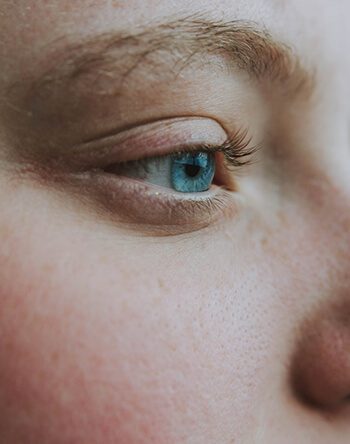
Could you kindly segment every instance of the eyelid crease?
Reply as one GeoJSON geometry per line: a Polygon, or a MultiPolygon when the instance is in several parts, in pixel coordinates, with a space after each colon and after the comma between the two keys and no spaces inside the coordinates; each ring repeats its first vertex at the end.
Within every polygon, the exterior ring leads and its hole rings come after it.
{"type": "MultiPolygon", "coordinates": [[[[146,165],[148,161],[153,160],[161,159],[167,156],[174,156],[186,153],[206,152],[209,153],[222,153],[226,162],[228,167],[238,168],[250,164],[252,161],[252,157],[258,149],[260,149],[261,144],[251,145],[252,138],[249,135],[248,130],[239,130],[229,136],[221,145],[205,144],[184,145],[184,147],[173,152],[162,155],[152,156],[152,155],[139,159],[131,160],[119,163],[120,165],[125,164],[146,165]]],[[[115,163],[104,170],[106,171],[118,163],[115,163]]]]}
{"type": "Polygon", "coordinates": [[[206,117],[180,117],[168,118],[146,123],[123,130],[118,130],[94,140],[73,146],[70,150],[65,150],[55,156],[56,163],[69,166],[77,170],[94,168],[101,169],[108,165],[162,156],[187,151],[196,150],[207,145],[211,148],[221,146],[228,138],[228,133],[217,120],[206,117]]]}

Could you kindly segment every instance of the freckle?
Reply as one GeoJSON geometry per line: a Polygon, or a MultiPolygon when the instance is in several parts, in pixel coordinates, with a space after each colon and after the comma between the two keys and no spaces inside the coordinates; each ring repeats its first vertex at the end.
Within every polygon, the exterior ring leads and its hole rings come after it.
{"type": "Polygon", "coordinates": [[[268,243],[268,239],[267,237],[263,237],[260,242],[261,242],[261,244],[264,248],[268,243]]]}
{"type": "Polygon", "coordinates": [[[100,258],[100,263],[103,264],[107,264],[109,261],[107,255],[102,255],[100,258]]]}
{"type": "Polygon", "coordinates": [[[51,358],[52,364],[55,365],[59,362],[60,356],[59,352],[54,352],[53,354],[52,352],[51,358]]]}
{"type": "Polygon", "coordinates": [[[1,224],[3,225],[0,225],[0,237],[3,239],[9,238],[12,232],[12,231],[9,225],[5,224],[1,224]]]}
{"type": "Polygon", "coordinates": [[[164,281],[160,278],[158,278],[158,284],[159,288],[164,289],[166,288],[166,285],[164,281]]]}
{"type": "Polygon", "coordinates": [[[51,264],[48,263],[44,265],[42,271],[46,273],[52,273],[54,269],[54,266],[51,264]]]}
{"type": "Polygon", "coordinates": [[[170,343],[169,345],[169,349],[174,352],[177,350],[177,345],[174,343],[170,343]]]}

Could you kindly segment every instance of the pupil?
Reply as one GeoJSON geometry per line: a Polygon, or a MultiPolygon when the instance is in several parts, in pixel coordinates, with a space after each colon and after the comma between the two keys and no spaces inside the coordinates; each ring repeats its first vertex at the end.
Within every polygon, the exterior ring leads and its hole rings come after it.
{"type": "Polygon", "coordinates": [[[190,164],[186,164],[185,169],[185,173],[190,177],[196,177],[200,171],[201,167],[197,165],[190,164]]]}

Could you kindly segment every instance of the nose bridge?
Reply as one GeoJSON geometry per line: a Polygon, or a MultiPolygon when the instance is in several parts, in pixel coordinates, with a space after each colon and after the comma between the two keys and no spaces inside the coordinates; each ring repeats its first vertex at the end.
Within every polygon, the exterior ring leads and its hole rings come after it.
{"type": "MultiPolygon", "coordinates": [[[[350,189],[339,188],[338,186],[330,186],[324,198],[325,202],[320,211],[315,213],[316,220],[313,222],[322,226],[322,230],[316,242],[316,248],[323,257],[323,263],[328,264],[326,269],[320,274],[320,278],[328,287],[332,295],[327,295],[327,298],[335,302],[340,298],[344,299],[344,291],[347,295],[346,299],[350,302],[350,189]]],[[[319,231],[315,230],[316,234],[319,231]]]]}
{"type": "MultiPolygon", "coordinates": [[[[348,269],[350,273],[350,186],[347,190],[335,188],[331,191],[329,198],[329,208],[327,204],[325,217],[328,222],[328,227],[326,223],[325,229],[332,242],[334,242],[335,251],[334,252],[339,260],[344,261],[344,265],[348,264],[348,269]]],[[[349,183],[350,181],[350,175],[349,177],[349,183]]]]}
{"type": "MultiPolygon", "coordinates": [[[[350,175],[344,173],[345,169],[340,168],[338,175],[336,170],[332,175],[318,174],[316,172],[307,184],[306,203],[310,210],[311,228],[311,233],[316,255],[324,255],[330,259],[334,267],[335,264],[337,269],[342,268],[350,278],[350,175]]],[[[350,146],[348,159],[350,167],[350,146]]]]}
{"type": "MultiPolygon", "coordinates": [[[[328,220],[329,229],[327,230],[327,224],[325,228],[329,234],[334,243],[336,259],[342,262],[345,267],[348,271],[348,275],[350,278],[350,185],[344,189],[334,188],[331,192],[329,199],[330,204],[326,216],[328,220]]],[[[350,175],[348,181],[350,182],[350,175]]]]}

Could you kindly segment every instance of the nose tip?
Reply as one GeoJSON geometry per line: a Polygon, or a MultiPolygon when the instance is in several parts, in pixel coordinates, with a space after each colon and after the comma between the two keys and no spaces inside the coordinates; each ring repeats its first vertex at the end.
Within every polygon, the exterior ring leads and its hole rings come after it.
{"type": "Polygon", "coordinates": [[[294,389],[299,399],[313,407],[332,410],[346,404],[350,406],[350,297],[349,302],[324,310],[304,325],[293,361],[292,370],[292,380],[294,389]]]}

